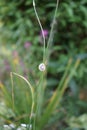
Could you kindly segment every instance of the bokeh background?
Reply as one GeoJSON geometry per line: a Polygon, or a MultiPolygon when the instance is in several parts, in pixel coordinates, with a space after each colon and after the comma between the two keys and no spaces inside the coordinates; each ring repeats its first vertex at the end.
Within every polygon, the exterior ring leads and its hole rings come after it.
{"type": "MultiPolygon", "coordinates": [[[[51,51],[50,59],[48,67],[47,82],[48,96],[52,94],[55,91],[56,87],[60,80],[64,72],[67,63],[70,58],[74,60],[80,58],[81,62],[79,67],[73,78],[70,82],[68,88],[65,93],[61,103],[60,108],[53,117],[50,124],[53,124],[52,126],[50,125],[52,130],[56,129],[63,130],[68,130],[69,125],[70,126],[69,130],[72,130],[72,129],[71,126],[78,128],[73,130],[80,130],[82,128],[87,129],[87,0],[60,0],[58,10],[55,21],[54,36],[51,51]],[[81,120],[82,118],[84,121],[83,123],[81,120]]],[[[38,67],[39,63],[42,61],[43,53],[43,40],[41,31],[36,18],[34,10],[32,4],[32,0],[0,0],[0,86],[4,85],[6,88],[10,89],[11,84],[10,75],[10,71],[14,71],[22,75],[31,81],[33,85],[38,81],[40,73],[39,74],[38,67]]],[[[36,8],[41,22],[45,32],[46,40],[48,39],[53,18],[56,4],[56,0],[36,0],[36,8]]],[[[0,92],[1,97],[0,100],[2,104],[3,98],[2,93],[0,92]]]]}

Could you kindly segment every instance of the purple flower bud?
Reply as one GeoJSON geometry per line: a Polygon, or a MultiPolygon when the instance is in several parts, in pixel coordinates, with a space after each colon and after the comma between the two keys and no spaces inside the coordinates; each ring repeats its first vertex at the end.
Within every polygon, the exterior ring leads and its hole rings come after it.
{"type": "Polygon", "coordinates": [[[48,36],[48,30],[44,29],[44,30],[40,32],[40,36],[42,37],[44,33],[45,38],[46,37],[48,36]]]}

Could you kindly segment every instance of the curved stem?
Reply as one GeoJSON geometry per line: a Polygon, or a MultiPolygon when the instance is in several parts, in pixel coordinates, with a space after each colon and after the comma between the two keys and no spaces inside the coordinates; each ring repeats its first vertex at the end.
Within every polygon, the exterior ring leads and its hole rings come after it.
{"type": "Polygon", "coordinates": [[[46,42],[45,37],[42,25],[39,18],[38,14],[36,10],[35,4],[35,0],[33,0],[33,5],[36,17],[38,21],[39,25],[40,26],[43,38],[44,48],[43,55],[43,59],[44,61],[45,51],[45,47],[46,45],[45,40],[46,42]]]}

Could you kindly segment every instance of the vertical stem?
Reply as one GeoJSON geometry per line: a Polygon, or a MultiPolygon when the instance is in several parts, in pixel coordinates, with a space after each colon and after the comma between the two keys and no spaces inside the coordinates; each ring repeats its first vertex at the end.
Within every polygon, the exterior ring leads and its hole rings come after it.
{"type": "Polygon", "coordinates": [[[12,108],[13,106],[13,112],[14,110],[14,93],[13,82],[13,78],[12,71],[10,74],[11,78],[12,90],[12,106],[13,104],[12,108]]]}
{"type": "Polygon", "coordinates": [[[38,21],[39,25],[40,26],[43,38],[44,47],[43,52],[43,60],[44,62],[45,50],[45,45],[46,47],[45,43],[46,45],[45,41],[45,37],[42,25],[39,18],[38,14],[36,10],[35,4],[35,0],[33,0],[33,5],[36,17],[38,21]]]}

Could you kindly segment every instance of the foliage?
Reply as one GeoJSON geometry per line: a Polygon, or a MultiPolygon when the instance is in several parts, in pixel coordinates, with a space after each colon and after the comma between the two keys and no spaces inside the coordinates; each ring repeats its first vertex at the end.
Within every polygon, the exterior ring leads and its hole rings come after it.
{"type": "MultiPolygon", "coordinates": [[[[29,116],[32,103],[30,90],[25,82],[17,76],[13,75],[14,96],[15,100],[14,105],[15,103],[15,109],[13,109],[13,103],[11,83],[9,80],[11,70],[12,71],[24,76],[31,83],[33,87],[35,92],[35,96],[36,104],[37,108],[34,108],[34,112],[38,108],[36,120],[37,128],[39,130],[45,126],[49,129],[50,126],[56,129],[64,130],[68,128],[65,116],[70,119],[74,116],[81,115],[79,114],[87,113],[87,108],[86,104],[87,98],[85,95],[87,80],[86,81],[87,73],[87,42],[87,15],[86,11],[87,5],[87,0],[72,0],[74,1],[68,0],[64,0],[59,2],[59,8],[56,16],[55,23],[55,27],[53,31],[53,38],[52,45],[49,50],[50,57],[46,74],[41,76],[41,72],[38,71],[38,65],[42,62],[43,54],[43,40],[40,29],[37,22],[34,11],[33,7],[32,0],[0,0],[0,58],[0,67],[2,68],[0,71],[0,77],[1,83],[0,87],[4,94],[3,96],[1,92],[1,97],[5,99],[7,107],[12,109],[12,112],[14,112],[13,121],[11,120],[9,121],[15,122],[15,119],[17,125],[21,123],[29,123],[29,119],[22,116],[26,115],[29,116]],[[72,79],[71,78],[73,74],[74,64],[79,58],[81,61],[80,65],[72,79]],[[69,68],[67,75],[65,72],[64,82],[62,76],[66,70],[66,66],[68,62],[72,57],[73,61],[69,68]],[[64,99],[60,100],[63,94],[65,90],[64,99]],[[62,102],[56,106],[56,104],[59,100],[62,102]],[[50,99],[55,95],[51,103],[50,99]],[[43,96],[45,91],[45,95],[44,99],[43,96]],[[41,95],[38,95],[40,91],[41,95]],[[43,100],[43,104],[39,104],[42,102],[43,100]],[[50,118],[52,114],[53,118],[50,118]],[[68,88],[66,88],[68,84],[68,88]],[[49,120],[49,122],[46,121],[49,120]]],[[[51,0],[45,1],[36,0],[36,8],[41,22],[43,27],[48,33],[46,37],[46,44],[48,39],[53,18],[56,1],[51,0]]],[[[8,121],[10,118],[6,117],[5,121],[8,121]]],[[[70,130],[73,128],[69,128],[70,130]]]]}
{"type": "Polygon", "coordinates": [[[78,117],[72,117],[69,122],[70,126],[76,128],[85,128],[83,129],[87,130],[87,115],[85,114],[82,115],[78,117]]]}

